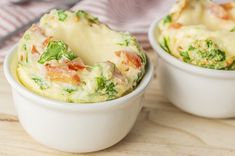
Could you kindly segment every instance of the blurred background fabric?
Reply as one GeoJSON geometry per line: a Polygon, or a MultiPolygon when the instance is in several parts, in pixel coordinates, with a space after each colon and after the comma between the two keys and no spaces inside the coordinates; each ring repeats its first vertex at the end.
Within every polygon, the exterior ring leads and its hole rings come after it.
{"type": "MultiPolygon", "coordinates": [[[[61,8],[61,6],[66,5],[70,8],[75,11],[79,9],[87,11],[99,18],[99,20],[109,25],[112,29],[120,31],[127,31],[133,34],[138,40],[141,44],[143,48],[147,50],[147,49],[151,48],[147,38],[147,32],[150,25],[153,20],[160,17],[164,16],[175,2],[175,0],[82,0],[76,3],[68,3],[67,4],[68,0],[64,1],[60,0],[34,0],[23,3],[12,3],[13,0],[0,0],[0,62],[2,62],[5,56],[11,47],[15,45],[21,36],[25,29],[18,29],[32,21],[36,22],[43,13],[45,13],[54,8],[61,8]],[[8,37],[9,33],[13,36],[8,37]]],[[[28,27],[32,24],[30,23],[27,27],[28,27]]]]}

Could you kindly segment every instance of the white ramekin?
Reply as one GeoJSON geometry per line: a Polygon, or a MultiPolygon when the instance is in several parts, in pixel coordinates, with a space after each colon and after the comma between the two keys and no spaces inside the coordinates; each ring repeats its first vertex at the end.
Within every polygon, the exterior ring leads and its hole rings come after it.
{"type": "Polygon", "coordinates": [[[159,31],[157,27],[159,23],[159,19],[154,21],[149,29],[148,36],[151,44],[158,56],[157,69],[158,78],[160,82],[160,85],[166,97],[175,105],[185,111],[199,116],[214,118],[226,118],[235,117],[235,96],[234,92],[235,88],[235,71],[229,71],[208,69],[196,66],[183,62],[172,56],[163,50],[158,43],[157,38],[159,31]]]}
{"type": "Polygon", "coordinates": [[[115,144],[125,137],[131,129],[135,122],[138,114],[143,104],[143,95],[145,89],[151,80],[153,72],[153,66],[149,60],[145,76],[136,89],[132,92],[120,98],[113,100],[104,102],[89,104],[74,104],[62,102],[46,98],[38,95],[25,88],[17,79],[16,70],[17,63],[16,56],[17,58],[16,48],[14,48],[7,56],[4,63],[4,72],[6,77],[12,88],[13,98],[20,122],[26,131],[35,139],[41,143],[55,149],[68,152],[77,152],[79,153],[97,151],[111,146],[115,144]]]}

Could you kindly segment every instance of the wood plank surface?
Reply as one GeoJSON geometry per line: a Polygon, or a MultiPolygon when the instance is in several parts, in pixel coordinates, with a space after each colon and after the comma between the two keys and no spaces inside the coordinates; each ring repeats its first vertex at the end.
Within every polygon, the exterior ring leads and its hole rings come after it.
{"type": "MultiPolygon", "coordinates": [[[[163,155],[170,156],[189,156],[229,156],[235,155],[235,119],[229,119],[224,120],[216,119],[216,120],[197,117],[183,112],[168,102],[159,88],[156,73],[152,82],[146,91],[144,107],[138,117],[136,124],[127,137],[117,144],[109,148],[102,151],[80,155],[103,156],[127,156],[131,155],[136,156],[159,156],[163,155]]],[[[50,149],[38,143],[29,136],[23,129],[16,116],[11,96],[11,89],[4,76],[2,65],[0,65],[0,156],[62,156],[79,155],[77,154],[66,153],[50,149]]],[[[147,53],[151,58],[152,62],[156,63],[156,55],[152,52],[147,53]]]]}

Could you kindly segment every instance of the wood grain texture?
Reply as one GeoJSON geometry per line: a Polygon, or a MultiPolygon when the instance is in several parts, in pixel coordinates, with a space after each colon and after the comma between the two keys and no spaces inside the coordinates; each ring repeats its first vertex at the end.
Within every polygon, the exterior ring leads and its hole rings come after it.
{"type": "MultiPolygon", "coordinates": [[[[229,156],[235,155],[235,119],[215,120],[197,117],[183,112],[178,109],[168,102],[168,101],[162,94],[157,81],[157,76],[155,75],[151,85],[150,85],[146,91],[144,107],[141,112],[134,127],[126,138],[114,146],[99,152],[80,155],[103,156],[127,156],[131,155],[138,156],[159,156],[163,155],[170,156],[182,156],[187,155],[194,156],[206,156],[210,155],[217,156],[229,156]]],[[[79,155],[77,154],[66,153],[53,150],[41,145],[34,140],[24,131],[15,115],[15,111],[13,105],[10,93],[10,88],[3,75],[2,65],[0,68],[0,155],[9,156],[55,156],[66,156],[79,155]]],[[[148,52],[153,62],[156,63],[156,58],[153,52],[148,52]]]]}

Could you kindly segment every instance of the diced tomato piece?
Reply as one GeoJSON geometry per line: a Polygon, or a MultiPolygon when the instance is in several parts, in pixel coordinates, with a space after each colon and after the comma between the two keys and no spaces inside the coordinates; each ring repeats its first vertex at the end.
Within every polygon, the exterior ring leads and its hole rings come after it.
{"type": "Polygon", "coordinates": [[[118,51],[114,53],[119,57],[122,55],[120,54],[124,54],[127,59],[127,63],[129,63],[130,65],[130,63],[134,65],[136,68],[140,68],[142,64],[141,62],[141,58],[135,53],[134,52],[122,51],[118,51]]]}
{"type": "Polygon", "coordinates": [[[116,56],[120,57],[121,53],[121,51],[117,51],[115,52],[116,56]]]}
{"type": "Polygon", "coordinates": [[[71,70],[77,71],[85,69],[85,66],[78,62],[69,62],[68,64],[68,68],[71,70]]]}
{"type": "Polygon", "coordinates": [[[78,74],[74,71],[67,68],[69,67],[65,66],[53,66],[48,64],[44,67],[46,67],[47,77],[52,80],[55,81],[70,83],[75,84],[79,84],[80,82],[80,78],[78,74]]]}
{"type": "Polygon", "coordinates": [[[170,28],[178,29],[182,27],[183,25],[179,23],[171,23],[170,26],[170,28]]]}
{"type": "Polygon", "coordinates": [[[32,54],[38,53],[38,51],[35,46],[36,45],[33,45],[31,51],[32,54]]]}
{"type": "Polygon", "coordinates": [[[127,52],[126,55],[129,61],[133,63],[137,68],[140,68],[142,64],[141,61],[140,57],[137,55],[133,53],[127,52]]]}
{"type": "Polygon", "coordinates": [[[213,14],[217,17],[222,19],[227,20],[229,19],[229,15],[227,11],[221,6],[213,3],[214,4],[211,4],[209,8],[212,14],[213,14]]]}
{"type": "Polygon", "coordinates": [[[80,77],[76,74],[77,75],[73,75],[72,79],[78,84],[80,83],[80,77]]]}
{"type": "Polygon", "coordinates": [[[235,3],[233,2],[228,2],[220,5],[226,10],[230,10],[234,8],[235,7],[235,3]]]}

